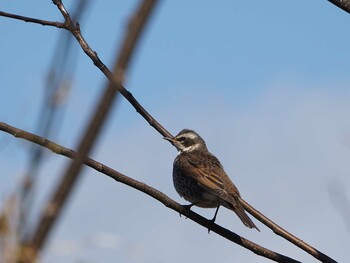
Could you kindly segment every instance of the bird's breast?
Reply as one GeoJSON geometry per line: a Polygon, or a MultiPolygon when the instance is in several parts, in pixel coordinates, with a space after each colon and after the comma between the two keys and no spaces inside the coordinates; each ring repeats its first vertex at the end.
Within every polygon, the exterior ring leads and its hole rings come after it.
{"type": "Polygon", "coordinates": [[[188,201],[197,206],[210,208],[211,207],[217,207],[219,201],[217,197],[203,189],[194,178],[196,177],[190,174],[191,168],[190,170],[188,166],[189,164],[179,156],[175,159],[174,163],[173,176],[173,180],[174,186],[179,195],[188,201]]]}

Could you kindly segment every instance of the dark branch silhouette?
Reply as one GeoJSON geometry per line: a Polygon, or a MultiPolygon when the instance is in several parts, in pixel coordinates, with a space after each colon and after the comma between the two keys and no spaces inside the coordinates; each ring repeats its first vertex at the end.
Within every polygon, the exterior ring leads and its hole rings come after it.
{"type": "Polygon", "coordinates": [[[340,8],[348,13],[350,13],[350,0],[327,0],[330,2],[340,8]]]}
{"type": "MultiPolygon", "coordinates": [[[[187,217],[206,228],[245,248],[250,250],[256,254],[270,259],[277,262],[291,262],[295,263],[300,261],[298,261],[270,250],[258,245],[251,241],[242,237],[231,231],[220,226],[179,204],[158,190],[148,185],[138,181],[116,171],[109,167],[90,158],[86,157],[82,159],[83,163],[99,172],[100,172],[121,183],[125,184],[146,194],[161,202],[167,207],[187,217]]],[[[21,138],[46,148],[57,154],[65,156],[74,159],[81,159],[81,154],[68,148],[63,147],[51,141],[44,138],[8,125],[0,121],[0,130],[13,135],[18,138],[21,138]]]]}
{"type": "Polygon", "coordinates": [[[52,26],[54,27],[68,29],[66,25],[64,23],[58,22],[49,21],[45,20],[37,19],[29,17],[13,14],[1,11],[0,12],[0,16],[6,17],[27,22],[39,24],[45,26],[52,26]]]}

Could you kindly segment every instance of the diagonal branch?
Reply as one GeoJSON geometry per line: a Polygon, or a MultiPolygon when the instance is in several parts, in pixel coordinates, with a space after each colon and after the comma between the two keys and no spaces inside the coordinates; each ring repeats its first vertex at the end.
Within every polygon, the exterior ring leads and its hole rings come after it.
{"type": "MultiPolygon", "coordinates": [[[[110,85],[115,91],[119,91],[123,96],[147,122],[161,134],[165,137],[173,137],[162,125],[147,112],[135,98],[122,84],[119,78],[123,78],[124,70],[119,70],[117,74],[111,72],[105,64],[100,59],[97,54],[88,44],[81,33],[79,24],[74,24],[68,12],[64,6],[61,0],[53,0],[54,3],[58,8],[62,14],[65,20],[65,23],[47,21],[28,17],[11,14],[3,12],[0,12],[0,16],[3,16],[24,21],[29,22],[66,29],[71,32],[78,42],[84,52],[108,79],[110,81],[110,85]]],[[[147,5],[151,6],[151,11],[157,0],[146,0],[144,6],[143,11],[138,13],[139,16],[135,16],[132,23],[130,24],[130,28],[136,36],[141,33],[140,32],[141,27],[148,17],[147,5]],[[140,26],[140,30],[136,28],[140,26]]],[[[134,45],[133,42],[137,43],[133,37],[125,37],[123,48],[125,55],[121,55],[119,62],[123,63],[127,62],[128,53],[131,51],[134,45]]]]}
{"type": "MultiPolygon", "coordinates": [[[[277,262],[296,263],[300,261],[298,261],[265,248],[251,241],[240,236],[233,232],[218,225],[181,205],[170,198],[163,193],[156,189],[116,171],[109,167],[90,158],[87,157],[83,159],[83,163],[99,172],[100,172],[121,183],[125,184],[150,196],[164,204],[167,207],[181,214],[184,214],[193,221],[229,240],[259,255],[277,262]]],[[[80,159],[81,154],[68,148],[63,147],[51,141],[44,138],[8,125],[6,123],[0,122],[0,130],[1,130],[14,136],[32,142],[48,149],[57,154],[65,156],[72,159],[80,159]]]]}
{"type": "MultiPolygon", "coordinates": [[[[110,82],[111,87],[122,94],[142,117],[154,128],[161,134],[165,137],[173,137],[163,126],[148,113],[128,90],[124,87],[119,79],[119,78],[124,76],[124,69],[120,68],[116,75],[112,73],[104,63],[100,59],[95,51],[91,49],[91,48],[83,37],[80,30],[79,24],[75,25],[70,18],[69,14],[65,8],[61,0],[53,0],[54,4],[58,7],[65,19],[65,24],[67,24],[67,30],[69,30],[77,40],[83,50],[90,58],[93,62],[95,66],[99,68],[102,72],[108,79],[110,82]]],[[[156,0],[144,0],[143,4],[145,7],[140,7],[140,10],[135,17],[138,15],[144,15],[143,13],[149,14],[153,6],[156,2],[156,0]],[[151,6],[149,11],[146,7],[151,6]]],[[[145,17],[139,16],[139,18],[133,18],[134,26],[143,26],[142,21],[146,21],[147,15],[145,17]]],[[[129,30],[138,35],[139,31],[130,27],[129,30]]],[[[126,43],[132,39],[127,37],[124,43],[126,43]]],[[[119,61],[122,62],[126,60],[124,59],[119,61]]],[[[133,23],[129,24],[133,26],[133,23]]],[[[124,51],[128,51],[125,48],[124,51]]]]}
{"type": "Polygon", "coordinates": [[[302,240],[293,235],[275,223],[258,211],[248,203],[245,200],[241,199],[243,205],[246,211],[247,211],[257,219],[272,230],[274,233],[286,239],[297,246],[311,255],[322,262],[326,262],[335,263],[337,262],[331,258],[313,247],[302,240]]]}
{"type": "Polygon", "coordinates": [[[328,1],[345,11],[345,12],[350,13],[350,0],[328,0],[328,1]]]}

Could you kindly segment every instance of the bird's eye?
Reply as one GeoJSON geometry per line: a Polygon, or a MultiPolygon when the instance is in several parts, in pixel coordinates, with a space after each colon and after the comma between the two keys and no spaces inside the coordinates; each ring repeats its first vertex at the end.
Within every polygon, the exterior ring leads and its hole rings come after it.
{"type": "Polygon", "coordinates": [[[186,140],[186,137],[182,137],[178,138],[178,141],[181,142],[186,140]]]}

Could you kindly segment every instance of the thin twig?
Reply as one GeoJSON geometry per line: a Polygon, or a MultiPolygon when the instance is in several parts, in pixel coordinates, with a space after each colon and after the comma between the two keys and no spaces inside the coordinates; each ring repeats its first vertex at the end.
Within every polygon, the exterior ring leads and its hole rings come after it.
{"type": "MultiPolygon", "coordinates": [[[[87,157],[82,160],[86,165],[100,172],[121,183],[125,184],[146,194],[163,203],[166,207],[185,215],[193,221],[231,241],[259,255],[277,262],[291,262],[295,263],[300,261],[298,261],[265,248],[249,240],[244,238],[229,230],[220,226],[192,211],[179,204],[160,191],[144,183],[140,182],[114,170],[109,167],[90,158],[87,157]]],[[[19,129],[2,122],[0,122],[0,130],[13,135],[13,136],[32,142],[48,149],[57,154],[65,156],[69,158],[76,159],[81,155],[79,153],[68,148],[63,147],[47,139],[19,129]]]]}
{"type": "Polygon", "coordinates": [[[67,29],[67,27],[64,23],[51,21],[44,20],[32,18],[30,17],[22,16],[14,14],[8,13],[1,11],[0,12],[0,16],[6,17],[27,22],[39,24],[45,26],[52,26],[54,27],[67,29]]]}

